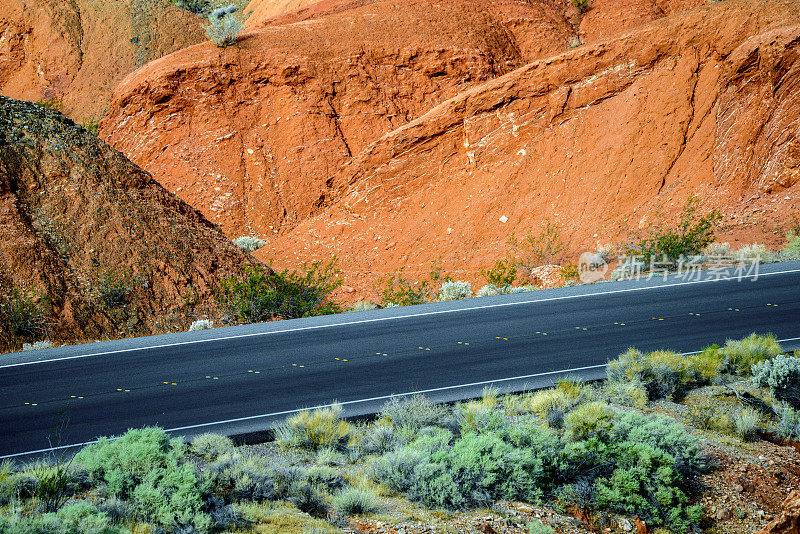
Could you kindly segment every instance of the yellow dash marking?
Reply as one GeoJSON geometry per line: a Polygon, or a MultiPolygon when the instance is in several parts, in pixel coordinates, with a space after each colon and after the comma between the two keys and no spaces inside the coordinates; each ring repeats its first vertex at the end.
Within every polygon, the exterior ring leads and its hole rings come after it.
{"type": "Polygon", "coordinates": [[[36,406],[39,404],[37,403],[32,403],[31,406],[36,406]]]}
{"type": "Polygon", "coordinates": [[[299,365],[299,367],[304,368],[302,367],[306,367],[303,365],[299,365]]]}
{"type": "Polygon", "coordinates": [[[176,386],[179,384],[173,382],[172,384],[171,382],[171,385],[176,386]]]}
{"type": "Polygon", "coordinates": [[[116,391],[121,391],[119,392],[124,391],[120,388],[117,388],[116,391]]]}
{"type": "Polygon", "coordinates": [[[383,353],[383,356],[388,356],[388,354],[387,353],[383,353]]]}
{"type": "Polygon", "coordinates": [[[549,334],[543,332],[542,335],[546,335],[545,336],[549,334]]]}
{"type": "Polygon", "coordinates": [[[536,331],[536,334],[541,334],[541,332],[540,331],[536,331]]]}
{"type": "Polygon", "coordinates": [[[340,360],[340,358],[336,357],[335,356],[335,360],[340,360]]]}
{"type": "Polygon", "coordinates": [[[380,355],[383,354],[379,352],[377,353],[376,354],[376,355],[380,355]]]}
{"type": "Polygon", "coordinates": [[[248,370],[248,373],[253,373],[253,370],[248,370]]]}
{"type": "Polygon", "coordinates": [[[426,351],[430,351],[432,349],[428,348],[425,348],[426,351]]]}
{"type": "Polygon", "coordinates": [[[500,337],[496,337],[496,339],[502,339],[500,337]]]}
{"type": "Polygon", "coordinates": [[[260,371],[254,371],[254,374],[260,374],[260,371]]]}
{"type": "Polygon", "coordinates": [[[588,329],[586,328],[582,328],[583,331],[586,331],[588,329]]]}
{"type": "Polygon", "coordinates": [[[127,392],[130,392],[132,390],[127,389],[123,391],[127,392]]]}
{"type": "Polygon", "coordinates": [[[625,326],[625,323],[620,323],[621,326],[625,326]]]}
{"type": "Polygon", "coordinates": [[[469,343],[467,342],[463,343],[466,345],[469,345],[469,343]]]}
{"type": "Polygon", "coordinates": [[[218,380],[219,378],[220,377],[215,377],[217,376],[213,377],[213,380],[218,380]]]}
{"type": "Polygon", "coordinates": [[[79,396],[78,399],[83,399],[84,397],[83,396],[79,396]]]}
{"type": "Polygon", "coordinates": [[[161,383],[165,384],[170,384],[168,382],[164,381],[164,382],[161,383]]]}
{"type": "Polygon", "coordinates": [[[70,398],[76,398],[76,396],[75,395],[71,395],[70,398]]]}
{"type": "Polygon", "coordinates": [[[579,329],[582,327],[577,326],[574,328],[579,329]]]}
{"type": "Polygon", "coordinates": [[[344,362],[348,362],[350,360],[346,359],[341,360],[344,362]]]}
{"type": "Polygon", "coordinates": [[[23,403],[26,405],[30,405],[30,403],[28,402],[23,403]]]}
{"type": "Polygon", "coordinates": [[[293,363],[292,366],[296,366],[299,364],[293,363]]]}
{"type": "Polygon", "coordinates": [[[422,347],[417,347],[421,350],[424,348],[422,347]]]}
{"type": "Polygon", "coordinates": [[[209,379],[212,377],[208,375],[204,377],[207,379],[209,379]]]}
{"type": "Polygon", "coordinates": [[[508,338],[503,338],[503,340],[508,340],[508,338]]]}
{"type": "Polygon", "coordinates": [[[660,321],[661,321],[665,320],[662,318],[657,319],[660,321]]]}

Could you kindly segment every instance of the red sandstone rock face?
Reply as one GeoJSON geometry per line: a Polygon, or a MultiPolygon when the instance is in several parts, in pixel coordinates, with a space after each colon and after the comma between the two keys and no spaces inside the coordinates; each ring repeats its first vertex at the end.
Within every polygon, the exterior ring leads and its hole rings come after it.
{"type": "Polygon", "coordinates": [[[479,269],[501,255],[508,235],[537,228],[546,218],[558,222],[574,253],[623,238],[625,228],[644,228],[656,221],[658,210],[670,218],[691,194],[698,194],[706,207],[719,207],[725,215],[723,236],[775,243],[777,226],[800,206],[796,181],[795,135],[800,108],[798,48],[798,2],[725,2],[647,25],[621,38],[538,61],[463,93],[380,139],[346,164],[332,182],[323,211],[256,253],[261,258],[280,258],[279,264],[339,255],[348,274],[347,285],[367,287],[376,274],[405,265],[423,272],[434,258],[441,257],[444,269],[475,283],[479,269]]]}
{"type": "Polygon", "coordinates": [[[726,0],[691,10],[696,1],[618,3],[598,1],[580,18],[564,4],[413,0],[402,8],[390,0],[326,1],[253,25],[237,46],[221,51],[203,43],[158,60],[129,76],[120,86],[101,134],[233,236],[252,233],[268,239],[269,245],[255,254],[262,259],[276,258],[280,267],[339,254],[350,286],[365,288],[380,274],[405,265],[409,274],[425,271],[436,257],[454,276],[476,282],[478,270],[503,254],[507,236],[537,228],[545,218],[559,223],[572,252],[618,241],[628,229],[647,228],[661,214],[673,216],[691,192],[725,213],[725,238],[777,242],[776,229],[796,206],[796,39],[799,1],[726,0]],[[604,40],[570,50],[568,41],[580,34],[586,42],[604,40]],[[617,24],[623,37],[608,38],[617,24]]]}
{"type": "Polygon", "coordinates": [[[0,297],[0,351],[18,348],[22,339],[11,337],[4,314],[5,299],[14,288],[39,301],[49,326],[36,337],[57,342],[95,339],[102,336],[140,335],[185,329],[198,314],[218,313],[213,294],[223,276],[241,273],[241,264],[250,258],[191,207],[180,201],[124,156],[61,115],[38,106],[0,97],[0,297]],[[99,294],[105,275],[127,280],[123,285],[129,289],[125,305],[111,308],[100,303],[99,294]]]}
{"type": "Polygon", "coordinates": [[[200,18],[176,7],[167,0],[24,0],[5,0],[0,15],[0,94],[13,98],[35,101],[52,98],[63,99],[65,113],[76,120],[99,117],[106,111],[113,88],[125,75],[144,63],[205,39],[200,18]]]}
{"type": "Polygon", "coordinates": [[[800,534],[800,491],[792,491],[782,505],[782,510],[778,517],[769,523],[756,534],[800,534]]]}

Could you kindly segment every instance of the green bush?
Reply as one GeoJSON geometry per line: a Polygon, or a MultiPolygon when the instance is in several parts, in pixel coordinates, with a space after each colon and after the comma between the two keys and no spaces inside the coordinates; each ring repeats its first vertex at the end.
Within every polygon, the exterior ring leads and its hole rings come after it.
{"type": "Polygon", "coordinates": [[[58,513],[47,513],[30,517],[23,517],[7,522],[5,527],[0,521],[0,531],[4,534],[120,534],[125,531],[120,527],[112,525],[109,517],[87,501],[79,501],[62,508],[58,513]]]}
{"type": "Polygon", "coordinates": [[[503,260],[497,260],[491,268],[481,271],[482,276],[485,278],[487,285],[498,287],[503,287],[512,286],[517,276],[517,267],[512,258],[510,258],[503,260]]]}
{"type": "Polygon", "coordinates": [[[32,339],[45,332],[46,322],[42,309],[33,296],[15,287],[5,297],[0,300],[0,323],[3,327],[1,336],[5,337],[7,333],[14,337],[25,339],[32,339]]]}
{"type": "Polygon", "coordinates": [[[560,234],[560,230],[557,224],[546,219],[537,234],[529,233],[521,241],[514,234],[508,239],[516,265],[526,279],[530,280],[533,269],[542,265],[561,264],[564,260],[565,246],[560,234]]]}
{"type": "Polygon", "coordinates": [[[608,362],[607,369],[607,387],[613,390],[623,388],[625,384],[632,384],[641,385],[647,391],[648,399],[652,400],[669,397],[679,400],[689,388],[697,386],[701,383],[700,373],[692,367],[691,361],[684,356],[670,351],[656,351],[649,353],[643,353],[631,347],[616,359],[608,362]]]}
{"type": "Polygon", "coordinates": [[[375,493],[369,489],[363,488],[355,488],[351,487],[342,490],[333,497],[333,507],[343,513],[351,515],[358,515],[374,513],[380,509],[380,502],[375,493]]]}
{"type": "Polygon", "coordinates": [[[786,403],[795,409],[800,408],[800,356],[789,356],[780,355],[752,366],[752,382],[758,387],[769,387],[772,394],[776,400],[786,403]]]}
{"type": "Polygon", "coordinates": [[[610,477],[602,477],[597,480],[597,491],[596,498],[598,505],[614,512],[629,516],[637,515],[648,524],[666,524],[673,532],[685,532],[700,520],[702,509],[697,506],[687,506],[688,498],[680,488],[681,478],[674,466],[675,460],[662,450],[653,447],[647,444],[627,441],[612,445],[616,466],[610,477]]]}
{"type": "Polygon", "coordinates": [[[762,336],[757,335],[754,333],[749,336],[740,340],[728,340],[725,345],[721,350],[723,355],[728,362],[731,371],[743,376],[750,375],[754,365],[773,358],[783,353],[783,350],[777,341],[774,335],[770,334],[762,336]]]}
{"type": "Polygon", "coordinates": [[[311,484],[329,490],[335,490],[344,487],[345,483],[344,477],[337,471],[331,467],[318,465],[310,467],[305,475],[305,480],[311,484]]]}
{"type": "Polygon", "coordinates": [[[205,433],[194,438],[191,444],[192,450],[200,456],[209,461],[215,460],[224,454],[233,452],[234,445],[231,439],[226,436],[210,433],[205,433]]]}
{"type": "Polygon", "coordinates": [[[786,258],[791,259],[800,259],[800,232],[789,232],[786,236],[787,242],[782,251],[786,258]]]}
{"type": "Polygon", "coordinates": [[[422,304],[436,301],[439,296],[439,287],[446,282],[452,282],[452,278],[444,273],[437,262],[433,262],[428,278],[419,281],[405,278],[404,267],[379,279],[376,285],[376,290],[381,296],[381,303],[384,307],[389,306],[404,306],[422,304]]]}
{"type": "Polygon", "coordinates": [[[328,510],[328,505],[323,492],[317,487],[307,482],[302,482],[292,486],[289,499],[298,509],[314,517],[325,517],[328,510]]]}
{"type": "Polygon", "coordinates": [[[417,394],[406,397],[393,397],[381,408],[380,417],[391,424],[396,431],[414,437],[420,429],[430,426],[446,426],[450,418],[446,408],[431,401],[423,395],[417,394]]]}
{"type": "Polygon", "coordinates": [[[800,441],[800,409],[794,409],[790,407],[784,407],[781,412],[781,418],[776,428],[774,429],[776,433],[785,439],[791,440],[800,441]]]}
{"type": "Polygon", "coordinates": [[[126,273],[122,273],[112,270],[108,270],[95,281],[94,290],[98,300],[107,308],[114,308],[122,306],[128,303],[130,295],[134,288],[135,283],[132,277],[126,273]]]}
{"type": "Polygon", "coordinates": [[[337,404],[330,407],[316,409],[312,411],[308,410],[300,412],[288,418],[283,425],[279,426],[275,431],[277,442],[283,446],[297,447],[316,451],[325,448],[344,450],[353,434],[353,427],[348,423],[340,419],[342,405],[337,404]]]}
{"type": "Polygon", "coordinates": [[[602,402],[589,402],[576,408],[567,415],[564,421],[565,437],[571,441],[582,441],[592,438],[604,439],[612,427],[615,416],[614,411],[606,404],[602,402]]]}
{"type": "Polygon", "coordinates": [[[290,471],[287,479],[287,472],[276,474],[274,470],[267,469],[257,458],[243,456],[237,453],[223,454],[214,462],[207,467],[205,474],[206,482],[214,493],[229,502],[243,500],[252,500],[256,501],[269,500],[284,496],[290,486],[302,477],[302,472],[290,471]]]}
{"type": "Polygon", "coordinates": [[[713,210],[699,218],[697,213],[700,207],[700,201],[697,197],[691,196],[687,199],[677,224],[673,227],[664,227],[660,224],[654,225],[646,236],[638,236],[634,238],[637,242],[626,247],[628,255],[641,257],[646,267],[653,261],[660,262],[665,261],[675,264],[682,258],[699,255],[710,244],[714,241],[714,232],[721,219],[721,215],[717,210],[713,210]]]}
{"type": "Polygon", "coordinates": [[[246,265],[244,278],[230,277],[222,281],[218,300],[237,321],[244,323],[251,323],[271,320],[277,318],[288,319],[338,313],[342,311],[339,305],[328,300],[333,291],[342,284],[334,257],[329,263],[324,265],[319,261],[303,266],[304,273],[284,270],[278,274],[268,267],[246,265]]]}
{"type": "Polygon", "coordinates": [[[202,510],[204,505],[203,488],[194,467],[185,460],[185,446],[181,440],[170,440],[162,429],[150,427],[129,431],[117,440],[102,438],[95,444],[84,447],[75,457],[74,462],[86,468],[93,479],[105,484],[107,493],[112,496],[124,499],[132,499],[139,512],[149,520],[167,528],[191,525],[204,532],[211,528],[211,517],[202,510]]]}
{"type": "Polygon", "coordinates": [[[368,454],[382,454],[395,449],[400,444],[400,440],[391,426],[376,425],[371,428],[365,436],[361,444],[362,449],[368,454]]]}
{"type": "Polygon", "coordinates": [[[205,26],[206,34],[210,41],[217,46],[223,48],[235,44],[239,33],[244,29],[244,24],[238,15],[234,12],[236,6],[231,5],[232,10],[222,8],[214,10],[209,17],[209,24],[205,26]]]}
{"type": "Polygon", "coordinates": [[[251,236],[241,236],[232,240],[233,243],[240,248],[248,252],[252,252],[260,248],[264,247],[267,243],[259,238],[251,236]]]}
{"type": "Polygon", "coordinates": [[[437,300],[442,301],[458,300],[472,297],[471,285],[469,282],[459,281],[446,281],[441,284],[437,300]]]}
{"type": "Polygon", "coordinates": [[[527,523],[526,527],[528,531],[528,534],[556,534],[556,532],[553,528],[539,520],[534,520],[527,523]]]}
{"type": "Polygon", "coordinates": [[[745,408],[737,412],[733,417],[733,423],[737,434],[743,441],[750,441],[755,435],[760,427],[761,419],[761,413],[751,408],[745,408]]]}

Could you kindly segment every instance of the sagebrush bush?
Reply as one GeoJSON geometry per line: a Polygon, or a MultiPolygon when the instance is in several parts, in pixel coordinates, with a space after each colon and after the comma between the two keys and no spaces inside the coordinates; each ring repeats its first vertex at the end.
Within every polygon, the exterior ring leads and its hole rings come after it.
{"type": "Polygon", "coordinates": [[[206,319],[200,319],[192,322],[188,330],[189,331],[198,331],[213,328],[213,321],[206,319]]]}
{"type": "Polygon", "coordinates": [[[762,263],[771,262],[773,259],[773,255],[763,244],[753,243],[744,246],[738,249],[736,255],[738,260],[753,263],[762,263]]]}
{"type": "Polygon", "coordinates": [[[291,471],[289,481],[285,472],[278,474],[273,470],[268,469],[259,459],[234,452],[222,455],[207,467],[205,474],[205,479],[215,493],[223,498],[228,502],[243,500],[251,500],[258,501],[275,499],[285,495],[291,485],[302,477],[303,473],[291,471]]]}
{"type": "Polygon", "coordinates": [[[341,490],[333,498],[333,507],[343,513],[351,515],[360,515],[374,513],[380,509],[380,501],[375,493],[367,488],[357,488],[352,487],[341,490]]]}
{"type": "Polygon", "coordinates": [[[647,405],[649,398],[647,390],[639,380],[623,381],[618,380],[613,382],[607,380],[604,385],[604,391],[608,402],[624,406],[628,406],[638,409],[644,409],[647,405]]]}
{"type": "Polygon", "coordinates": [[[370,454],[383,454],[394,449],[400,444],[400,440],[391,426],[377,425],[373,425],[369,430],[362,441],[361,446],[365,453],[370,454]]]}
{"type": "Polygon", "coordinates": [[[4,534],[121,534],[128,531],[121,527],[113,525],[109,517],[87,501],[78,501],[64,507],[56,513],[47,513],[28,517],[18,516],[5,524],[0,519],[0,531],[4,534]]]}
{"type": "Polygon", "coordinates": [[[305,480],[311,484],[327,490],[335,490],[344,487],[345,483],[344,477],[337,471],[331,467],[318,465],[309,468],[305,475],[305,480]]]}
{"type": "Polygon", "coordinates": [[[233,243],[240,248],[248,252],[252,252],[259,249],[263,247],[268,243],[256,237],[250,236],[241,236],[232,240],[233,243]]]}
{"type": "Polygon", "coordinates": [[[684,356],[670,351],[654,351],[650,353],[642,353],[634,348],[630,348],[616,359],[608,362],[607,369],[607,388],[612,390],[625,388],[625,384],[632,384],[641,385],[647,391],[648,399],[653,400],[668,397],[678,399],[684,394],[686,390],[699,384],[701,377],[699,372],[691,366],[691,361],[684,356]]]}
{"type": "Polygon", "coordinates": [[[784,407],[781,412],[781,418],[778,424],[774,429],[776,433],[785,439],[791,440],[800,441],[800,409],[794,409],[790,407],[784,407]]]}
{"type": "Polygon", "coordinates": [[[225,8],[220,8],[213,11],[209,17],[209,24],[205,26],[206,35],[212,43],[219,47],[226,47],[235,44],[239,33],[244,29],[244,24],[236,13],[236,6],[232,5],[225,8]]]}
{"type": "Polygon", "coordinates": [[[229,437],[211,433],[206,433],[193,438],[191,445],[193,451],[200,456],[209,461],[215,460],[224,454],[233,452],[234,448],[233,442],[229,437]]]}
{"type": "Polygon", "coordinates": [[[102,438],[97,443],[83,448],[74,458],[75,464],[85,467],[94,481],[105,483],[107,493],[111,496],[126,499],[132,499],[139,513],[148,520],[169,529],[185,526],[193,526],[202,531],[208,531],[212,526],[210,516],[203,511],[204,503],[200,481],[194,467],[184,459],[185,446],[181,440],[170,440],[162,429],[152,427],[129,431],[117,440],[102,438]]]}
{"type": "Polygon", "coordinates": [[[779,355],[771,359],[752,365],[752,381],[756,386],[769,388],[774,398],[789,405],[794,408],[800,408],[800,357],[779,355]]]}
{"type": "Polygon", "coordinates": [[[380,412],[380,417],[391,424],[394,429],[406,433],[414,434],[424,427],[433,426],[446,426],[451,419],[446,408],[433,402],[423,395],[417,394],[406,397],[393,397],[383,406],[380,412]]]}
{"type": "Polygon", "coordinates": [[[290,417],[280,426],[275,431],[277,441],[279,445],[297,447],[316,451],[325,448],[331,448],[339,450],[345,449],[353,433],[353,427],[347,422],[340,419],[342,407],[339,403],[330,407],[320,408],[313,410],[302,411],[290,417]]]}
{"type": "Polygon", "coordinates": [[[36,300],[34,296],[15,287],[7,295],[0,297],[0,325],[4,326],[0,330],[0,339],[5,338],[10,341],[9,335],[20,339],[32,339],[39,336],[46,331],[46,320],[42,307],[36,300]]]}
{"type": "Polygon", "coordinates": [[[529,534],[556,534],[556,531],[550,526],[544,523],[540,520],[536,519],[526,524],[526,528],[529,534]]]}
{"type": "Polygon", "coordinates": [[[328,510],[328,504],[324,492],[317,487],[307,482],[302,482],[292,486],[289,499],[298,509],[314,517],[325,517],[328,510]]]}
{"type": "Polygon", "coordinates": [[[502,260],[497,260],[493,266],[486,270],[482,270],[481,273],[484,277],[488,286],[501,287],[509,287],[513,285],[517,275],[517,268],[515,262],[510,258],[502,260]]]}
{"type": "Polygon", "coordinates": [[[446,281],[441,284],[439,291],[438,300],[443,301],[458,300],[472,297],[472,288],[470,282],[458,281],[446,281]]]}
{"type": "Polygon", "coordinates": [[[23,343],[23,351],[39,350],[48,348],[52,348],[54,345],[51,341],[47,340],[41,340],[43,341],[38,341],[31,343],[23,343]]]}
{"type": "Polygon", "coordinates": [[[752,365],[774,358],[784,352],[774,335],[770,334],[761,336],[754,333],[749,336],[740,340],[727,340],[725,345],[721,350],[723,355],[727,360],[733,371],[738,374],[744,376],[750,375],[752,370],[752,365]]]}
{"type": "Polygon", "coordinates": [[[596,401],[580,405],[569,413],[564,419],[565,437],[571,441],[581,441],[592,438],[598,438],[603,439],[612,427],[615,413],[611,407],[605,403],[596,401]]]}
{"type": "Polygon", "coordinates": [[[734,414],[732,420],[737,434],[743,441],[749,441],[756,435],[761,423],[761,413],[751,408],[746,407],[734,414]]]}

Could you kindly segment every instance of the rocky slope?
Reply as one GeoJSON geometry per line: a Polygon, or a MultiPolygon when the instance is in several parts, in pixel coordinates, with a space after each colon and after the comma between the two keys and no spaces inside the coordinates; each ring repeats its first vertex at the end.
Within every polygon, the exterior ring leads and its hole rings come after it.
{"type": "Polygon", "coordinates": [[[292,260],[340,255],[351,285],[366,286],[372,274],[405,265],[422,270],[440,255],[445,269],[474,282],[479,268],[502,254],[507,236],[537,228],[546,218],[558,223],[574,253],[623,239],[627,229],[641,229],[675,214],[690,193],[698,195],[706,207],[719,207],[725,215],[723,236],[776,244],[780,227],[800,204],[797,187],[798,157],[796,136],[800,84],[798,2],[729,1],[648,24],[620,38],[534,62],[465,92],[385,136],[354,157],[332,178],[320,212],[258,252],[262,256],[292,260]]]}
{"type": "Polygon", "coordinates": [[[797,166],[794,127],[798,107],[795,67],[799,1],[728,0],[699,6],[692,2],[597,1],[581,18],[560,2],[444,1],[414,0],[402,9],[390,0],[326,0],[264,21],[251,20],[250,29],[235,47],[219,51],[203,43],[151,63],[124,79],[100,133],[172,191],[196,206],[231,236],[253,233],[270,241],[257,255],[293,265],[298,261],[341,256],[349,285],[365,287],[378,275],[404,265],[422,272],[435,258],[460,278],[476,281],[479,269],[505,253],[503,245],[511,232],[524,233],[549,219],[559,224],[572,252],[621,240],[629,229],[647,228],[661,215],[671,218],[691,192],[726,213],[724,237],[778,243],[781,225],[796,206],[794,187],[797,166]],[[578,36],[588,43],[571,50],[568,42],[578,36]]]}
{"type": "Polygon", "coordinates": [[[76,120],[99,119],[106,110],[113,88],[128,73],[149,61],[205,39],[200,18],[175,6],[167,0],[24,0],[6,0],[0,15],[0,95],[33,101],[53,98],[63,101],[64,113],[76,120]]]}
{"type": "Polygon", "coordinates": [[[213,291],[222,276],[239,273],[242,263],[252,258],[242,252],[198,212],[158,185],[152,177],[118,152],[59,114],[36,105],[0,97],[0,296],[0,350],[18,348],[20,342],[48,337],[57,342],[184,329],[196,315],[215,312],[213,291]],[[46,322],[31,335],[13,337],[9,324],[9,311],[15,292],[21,299],[34,301],[46,322]],[[102,300],[110,295],[111,304],[102,300]]]}

